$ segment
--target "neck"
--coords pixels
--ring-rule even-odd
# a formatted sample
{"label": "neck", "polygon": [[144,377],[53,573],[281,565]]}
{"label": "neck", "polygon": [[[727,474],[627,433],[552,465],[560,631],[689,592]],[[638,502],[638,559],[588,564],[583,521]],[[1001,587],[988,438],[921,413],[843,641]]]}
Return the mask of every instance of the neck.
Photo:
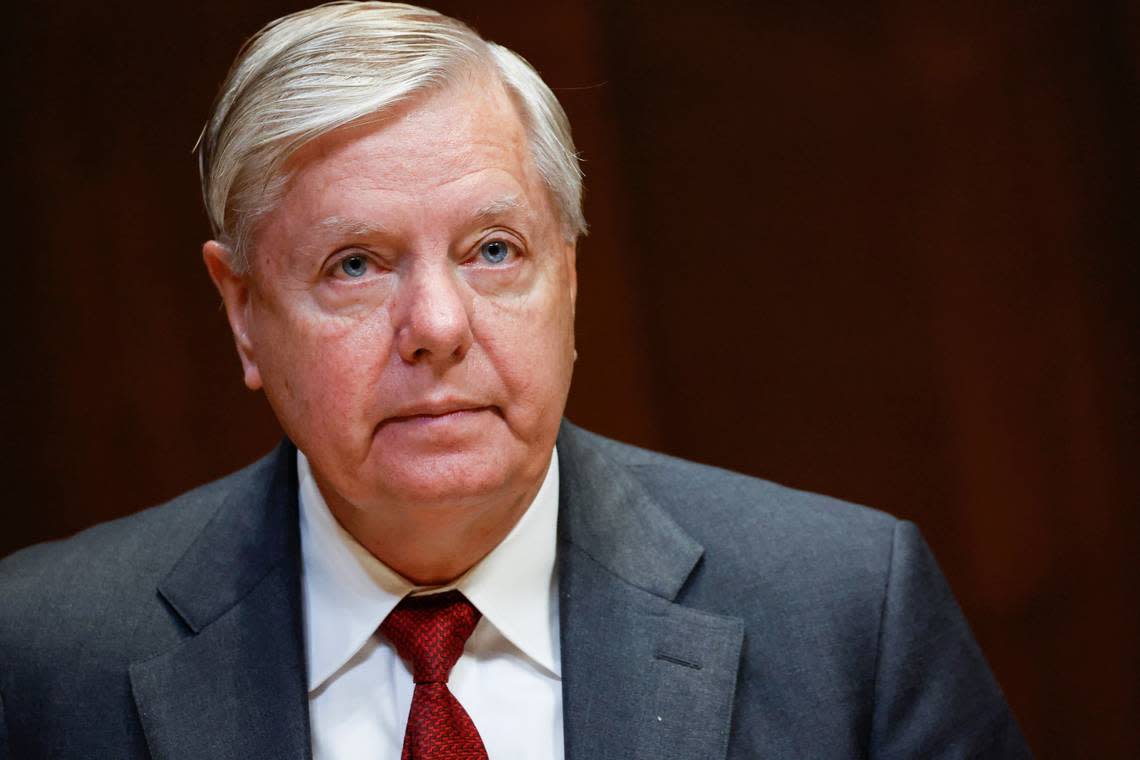
{"label": "neck", "polygon": [[509,533],[533,501],[545,477],[515,494],[459,506],[379,505],[360,507],[347,502],[318,478],[317,484],[332,514],[344,529],[377,559],[415,585],[426,586],[444,585],[459,578],[492,551]]}

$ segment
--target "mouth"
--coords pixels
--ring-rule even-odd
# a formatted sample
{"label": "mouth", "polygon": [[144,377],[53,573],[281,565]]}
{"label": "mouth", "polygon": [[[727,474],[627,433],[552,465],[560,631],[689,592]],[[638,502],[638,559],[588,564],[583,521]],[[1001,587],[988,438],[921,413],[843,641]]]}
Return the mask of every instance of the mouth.
{"label": "mouth", "polygon": [[496,412],[496,407],[465,402],[444,401],[415,404],[401,409],[381,422],[380,428],[395,423],[409,423],[430,424],[440,422],[460,421],[464,418],[484,412]]}

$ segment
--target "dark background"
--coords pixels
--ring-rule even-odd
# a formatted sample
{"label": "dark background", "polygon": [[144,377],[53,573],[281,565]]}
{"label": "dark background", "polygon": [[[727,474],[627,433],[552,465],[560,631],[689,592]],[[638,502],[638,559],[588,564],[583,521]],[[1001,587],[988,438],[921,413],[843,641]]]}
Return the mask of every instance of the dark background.
{"label": "dark background", "polygon": [[[919,522],[939,558],[1033,746],[1042,757],[1140,757],[1140,623],[1138,485],[1138,108],[1140,9],[1126,2],[728,2],[432,2],[529,58],[562,97],[585,160],[591,233],[580,245],[579,359],[569,415],[581,424],[614,437],[871,505]],[[0,553],[142,508],[238,467],[269,449],[280,434],[263,400],[245,391],[225,320],[198,254],[208,233],[190,153],[215,91],[240,43],[263,23],[304,3],[205,0],[181,5],[115,0],[97,3],[24,2],[7,11],[3,170],[7,348],[4,417],[6,503]]]}

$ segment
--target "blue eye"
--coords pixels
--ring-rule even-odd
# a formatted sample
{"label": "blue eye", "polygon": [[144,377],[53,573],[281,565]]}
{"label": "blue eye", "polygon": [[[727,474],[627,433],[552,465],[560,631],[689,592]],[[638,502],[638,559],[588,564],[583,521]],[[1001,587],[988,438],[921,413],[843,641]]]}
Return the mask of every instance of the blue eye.
{"label": "blue eye", "polygon": [[367,260],[363,256],[355,255],[347,257],[341,261],[340,267],[345,274],[352,278],[358,278],[362,276],[367,272],[368,266]]}
{"label": "blue eye", "polygon": [[491,240],[481,244],[480,249],[480,254],[486,262],[494,264],[502,263],[508,256],[510,252],[510,244],[501,240]]}

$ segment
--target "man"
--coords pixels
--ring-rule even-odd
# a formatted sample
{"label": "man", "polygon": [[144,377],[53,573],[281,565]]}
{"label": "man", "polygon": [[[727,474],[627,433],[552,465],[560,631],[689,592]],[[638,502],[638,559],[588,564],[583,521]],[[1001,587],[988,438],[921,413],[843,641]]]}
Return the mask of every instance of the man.
{"label": "man", "polygon": [[927,549],[912,526],[875,512],[606,441],[561,421],[574,361],[575,241],[583,231],[580,176],[565,116],[551,92],[522,60],[447,17],[410,6],[365,3],[324,6],[273,22],[244,48],[219,97],[200,144],[204,196],[215,234],[202,253],[225,304],[248,387],[264,390],[289,439],[260,463],[162,506],[8,558],[0,568],[0,757],[316,758],[481,758],[1022,757],[1028,754],[1009,711]]}

